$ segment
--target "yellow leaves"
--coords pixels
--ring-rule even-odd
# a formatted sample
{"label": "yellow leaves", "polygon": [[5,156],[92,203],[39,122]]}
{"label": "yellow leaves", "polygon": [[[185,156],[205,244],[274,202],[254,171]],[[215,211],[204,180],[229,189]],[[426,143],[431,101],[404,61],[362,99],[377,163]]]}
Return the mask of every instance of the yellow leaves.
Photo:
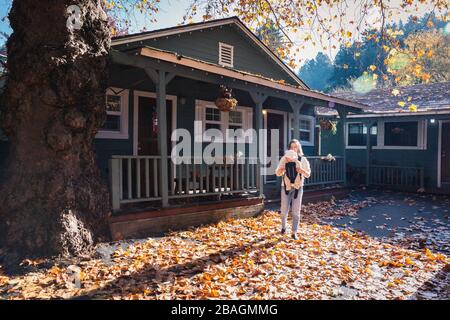
{"label": "yellow leaves", "polygon": [[371,71],[374,71],[378,68],[374,65],[370,65],[369,68]]}
{"label": "yellow leaves", "polygon": [[408,109],[410,110],[408,111],[415,112],[417,111],[417,106],[415,104],[411,104]]}
{"label": "yellow leaves", "polygon": [[389,267],[400,268],[404,266],[404,264],[398,261],[393,261],[395,260],[387,261],[383,260],[379,262],[379,265],[382,267],[386,266]]}
{"label": "yellow leaves", "polygon": [[63,270],[56,266],[53,266],[48,272],[49,275],[57,276],[61,274],[63,271]]}
{"label": "yellow leaves", "polygon": [[415,265],[415,264],[411,259],[410,257],[406,257],[405,260],[405,264],[408,265]]}
{"label": "yellow leaves", "polygon": [[407,104],[403,101],[399,101],[401,102],[398,102],[398,105],[401,107],[403,107]]}
{"label": "yellow leaves", "polygon": [[417,53],[417,57],[420,58],[425,54],[425,51],[423,49],[419,49]]}
{"label": "yellow leaves", "polygon": [[343,267],[343,271],[347,273],[352,273],[353,271],[348,265],[344,265]]}
{"label": "yellow leaves", "polygon": [[9,278],[5,276],[0,275],[0,287],[7,285],[9,282]]}
{"label": "yellow leaves", "polygon": [[393,96],[396,96],[400,94],[400,91],[397,89],[393,89],[391,93]]}
{"label": "yellow leaves", "polygon": [[435,261],[446,262],[447,258],[444,254],[433,254],[427,247],[424,251],[426,258],[431,261]]}
{"label": "yellow leaves", "polygon": [[396,287],[396,284],[392,282],[388,282],[387,285],[388,288],[391,288]]}

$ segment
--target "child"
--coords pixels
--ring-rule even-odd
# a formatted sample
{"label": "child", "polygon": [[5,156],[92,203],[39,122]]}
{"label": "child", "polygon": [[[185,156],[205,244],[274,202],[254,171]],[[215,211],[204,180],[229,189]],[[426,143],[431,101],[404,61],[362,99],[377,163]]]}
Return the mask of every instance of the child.
{"label": "child", "polygon": [[298,171],[301,167],[301,163],[298,159],[298,154],[293,150],[289,150],[285,152],[284,157],[280,160],[280,164],[284,165],[285,169],[285,172],[283,176],[283,180],[286,193],[287,194],[293,187],[296,191],[295,196],[296,199],[301,185],[301,174],[298,173]]}

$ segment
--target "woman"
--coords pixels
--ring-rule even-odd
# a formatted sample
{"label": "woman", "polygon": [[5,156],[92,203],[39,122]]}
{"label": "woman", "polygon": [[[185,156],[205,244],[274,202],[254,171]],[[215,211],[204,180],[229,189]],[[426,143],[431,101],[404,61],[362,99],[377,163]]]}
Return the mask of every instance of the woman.
{"label": "woman", "polygon": [[295,159],[285,156],[282,157],[276,170],[276,175],[281,177],[285,175],[286,171],[286,164],[289,162],[297,162],[296,170],[301,176],[299,185],[299,189],[289,186],[287,189],[285,179],[282,179],[281,202],[281,208],[282,226],[281,233],[285,235],[289,208],[292,208],[292,239],[298,239],[297,233],[299,224],[303,193],[304,178],[309,178],[311,173],[310,165],[304,154],[300,142],[295,139],[289,142],[288,149],[294,151],[302,160]]}

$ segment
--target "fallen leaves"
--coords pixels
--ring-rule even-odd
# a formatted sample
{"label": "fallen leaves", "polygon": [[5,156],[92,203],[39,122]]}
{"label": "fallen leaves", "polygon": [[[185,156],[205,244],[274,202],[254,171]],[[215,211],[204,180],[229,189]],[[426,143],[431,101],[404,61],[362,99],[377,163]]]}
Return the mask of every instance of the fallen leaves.
{"label": "fallen leaves", "polygon": [[373,299],[406,299],[419,290],[426,282],[437,275],[448,263],[448,256],[429,249],[410,250],[398,245],[384,242],[352,230],[342,230],[329,224],[323,224],[323,218],[352,217],[357,216],[358,210],[373,203],[371,199],[363,201],[334,201],[304,205],[298,241],[279,234],[280,222],[279,212],[269,211],[256,218],[228,221],[180,232],[175,232],[158,239],[148,239],[118,243],[115,251],[107,258],[63,264],[55,263],[50,269],[39,268],[39,264],[25,262],[33,271],[19,277],[9,278],[0,273],[0,298],[14,299],[90,297],[112,299],[328,299],[332,298]]}

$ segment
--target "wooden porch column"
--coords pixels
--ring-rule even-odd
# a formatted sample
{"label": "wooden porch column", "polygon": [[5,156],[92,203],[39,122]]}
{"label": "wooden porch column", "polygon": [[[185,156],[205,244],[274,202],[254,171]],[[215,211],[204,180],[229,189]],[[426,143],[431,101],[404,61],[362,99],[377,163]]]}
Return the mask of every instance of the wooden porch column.
{"label": "wooden porch column", "polygon": [[369,186],[370,182],[370,162],[371,144],[370,138],[371,134],[371,131],[370,133],[372,126],[376,123],[373,121],[369,121],[364,123],[365,124],[367,128],[366,139],[366,186]]}
{"label": "wooden porch column", "polygon": [[174,78],[173,74],[166,74],[166,71],[162,70],[157,70],[146,68],[145,70],[147,74],[152,80],[156,87],[157,118],[159,130],[158,133],[158,152],[161,157],[161,164],[159,177],[159,181],[161,188],[162,207],[169,207],[168,196],[168,166],[169,160],[167,147],[169,142],[167,140],[167,125],[166,108],[167,110],[166,101],[166,87],[169,81],[170,81]]}
{"label": "wooden porch column", "polygon": [[260,130],[263,129],[263,103],[268,97],[262,93],[257,92],[249,91],[249,93],[253,100],[255,104],[255,129],[257,133],[258,141],[258,151],[257,172],[260,172],[256,176],[256,183],[258,187],[260,197],[264,199],[264,180],[261,174],[261,159],[263,159],[264,141],[261,133],[260,135]]}
{"label": "wooden porch column", "polygon": [[[294,100],[289,100],[289,104],[290,104],[293,110],[293,134],[291,138],[292,139],[296,139],[300,141],[300,123],[299,125],[301,109],[304,105],[304,101]],[[290,126],[291,125],[287,126],[290,127]]]}
{"label": "wooden porch column", "polygon": [[337,110],[342,124],[342,131],[343,135],[342,137],[343,155],[344,169],[343,167],[344,173],[344,186],[348,185],[347,184],[347,174],[346,170],[347,168],[346,147],[346,137],[347,133],[346,126],[347,115],[348,111],[344,108],[340,106],[337,106]]}

